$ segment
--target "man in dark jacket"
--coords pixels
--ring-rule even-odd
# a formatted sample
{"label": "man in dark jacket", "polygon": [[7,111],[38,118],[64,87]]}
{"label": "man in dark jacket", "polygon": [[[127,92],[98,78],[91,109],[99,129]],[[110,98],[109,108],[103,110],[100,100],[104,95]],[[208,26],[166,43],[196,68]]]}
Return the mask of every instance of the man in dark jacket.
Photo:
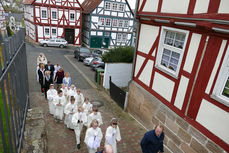
{"label": "man in dark jacket", "polygon": [[157,125],[155,129],[146,133],[145,134],[142,140],[141,139],[141,144],[142,152],[145,153],[158,153],[160,150],[160,152],[164,152],[163,146],[164,134],[163,130],[163,126],[159,125]]}
{"label": "man in dark jacket", "polygon": [[45,66],[45,71],[50,71],[51,72],[50,75],[53,80],[54,70],[55,72],[54,64],[53,66],[49,60]]}

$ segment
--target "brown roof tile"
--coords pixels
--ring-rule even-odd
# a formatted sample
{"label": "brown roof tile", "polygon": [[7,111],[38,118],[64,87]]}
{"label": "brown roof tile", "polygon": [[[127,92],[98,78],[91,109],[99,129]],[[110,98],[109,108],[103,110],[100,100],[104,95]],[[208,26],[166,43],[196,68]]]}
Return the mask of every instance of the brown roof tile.
{"label": "brown roof tile", "polygon": [[83,4],[82,2],[83,13],[84,13],[88,14],[89,13],[97,7],[102,1],[103,0],[84,0]]}
{"label": "brown roof tile", "polygon": [[26,5],[32,4],[35,0],[24,0],[23,4],[24,3]]}

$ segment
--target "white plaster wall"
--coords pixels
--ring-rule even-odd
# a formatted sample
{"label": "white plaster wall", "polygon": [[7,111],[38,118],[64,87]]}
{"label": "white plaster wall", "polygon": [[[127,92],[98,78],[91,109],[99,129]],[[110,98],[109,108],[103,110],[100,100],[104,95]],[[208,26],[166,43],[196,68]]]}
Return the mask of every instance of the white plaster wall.
{"label": "white plaster wall", "polygon": [[171,101],[172,96],[175,84],[174,82],[162,75],[156,72],[154,76],[153,84],[152,89],[164,98],[169,102]]}
{"label": "white plaster wall", "polygon": [[197,0],[195,6],[194,10],[194,14],[203,13],[207,13],[209,5],[210,0]]}
{"label": "white plaster wall", "polygon": [[189,4],[189,0],[163,0],[162,5],[161,12],[164,13],[176,13],[183,14],[187,14],[187,12]]}
{"label": "white plaster wall", "polygon": [[198,51],[199,46],[201,39],[202,35],[194,33],[193,32],[190,43],[188,50],[188,51],[185,62],[184,66],[184,70],[190,73],[192,72],[192,70],[196,56],[196,55]]}
{"label": "white plaster wall", "polygon": [[206,128],[224,141],[228,144],[229,144],[229,113],[211,103],[204,99],[203,99],[198,113],[197,116],[196,121],[198,122]]}
{"label": "white plaster wall", "polygon": [[104,78],[103,87],[107,89],[109,89],[109,78],[111,75],[112,81],[112,82],[116,84],[117,86],[121,87],[125,87],[127,86],[129,81],[130,81],[131,77],[132,64],[122,63],[106,63],[105,65]]}
{"label": "white plaster wall", "polygon": [[153,69],[154,61],[150,60],[149,60],[143,70],[139,77],[139,81],[140,79],[145,85],[149,86],[150,84],[151,77]]}
{"label": "white plaster wall", "polygon": [[145,6],[144,5],[143,11],[148,12],[157,12],[158,6],[158,4],[159,0],[147,0]]}
{"label": "white plaster wall", "polygon": [[220,48],[219,53],[216,60],[214,67],[209,80],[208,83],[207,87],[205,91],[205,93],[209,94],[210,91],[215,77],[218,69],[219,67],[220,62],[225,48],[226,46],[227,40],[223,40]]}
{"label": "white plaster wall", "polygon": [[188,88],[189,79],[183,76],[181,76],[181,77],[177,93],[176,98],[174,104],[177,108],[181,110],[184,102],[184,99],[186,94],[187,86]]}
{"label": "white plaster wall", "polygon": [[229,13],[229,0],[221,0],[220,3],[219,10],[218,8],[218,13]]}
{"label": "white plaster wall", "polygon": [[140,34],[139,39],[138,51],[140,51],[146,54],[148,54],[157,37],[159,33],[159,27],[155,26],[148,25],[144,24],[141,24]]}

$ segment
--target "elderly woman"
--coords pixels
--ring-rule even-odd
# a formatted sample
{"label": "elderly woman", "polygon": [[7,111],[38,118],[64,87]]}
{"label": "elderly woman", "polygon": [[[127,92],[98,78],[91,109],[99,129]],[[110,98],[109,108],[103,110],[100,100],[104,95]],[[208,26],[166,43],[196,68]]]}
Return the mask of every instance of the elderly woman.
{"label": "elderly woman", "polygon": [[39,83],[38,69],[39,71],[40,66],[38,65],[42,64],[46,65],[47,63],[47,59],[43,53],[40,53],[38,57],[37,58],[37,69],[36,67],[37,80]]}
{"label": "elderly woman", "polygon": [[53,80],[51,76],[51,72],[49,71],[45,71],[45,78],[44,76],[45,81],[44,86],[45,97],[47,100],[47,91],[49,90],[50,84],[54,83],[53,82]]}
{"label": "elderly woman", "polygon": [[62,84],[63,82],[64,75],[64,71],[63,68],[59,68],[58,72],[56,73],[55,80],[57,84]]}
{"label": "elderly woman", "polygon": [[71,78],[69,72],[67,72],[66,71],[65,76],[63,79],[63,84],[67,85],[65,86],[69,88],[71,85]]}

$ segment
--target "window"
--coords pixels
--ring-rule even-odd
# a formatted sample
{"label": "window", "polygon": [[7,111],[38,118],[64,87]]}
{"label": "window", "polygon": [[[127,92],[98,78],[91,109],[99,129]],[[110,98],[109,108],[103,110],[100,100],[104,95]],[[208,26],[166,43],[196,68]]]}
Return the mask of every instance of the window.
{"label": "window", "polygon": [[116,11],[118,7],[117,3],[113,3],[112,8],[115,12]]}
{"label": "window", "polygon": [[124,22],[124,27],[127,28],[129,27],[129,22],[130,21],[126,20]]}
{"label": "window", "polygon": [[188,35],[189,32],[184,30],[176,29],[174,28],[162,27],[158,51],[156,62],[156,67],[160,69],[165,72],[174,77],[177,77],[178,75],[185,48]]}
{"label": "window", "polygon": [[105,8],[106,10],[110,10],[111,8],[111,2],[106,2],[105,4]]}
{"label": "window", "polygon": [[49,36],[50,33],[49,28],[45,28],[45,35]]}
{"label": "window", "polygon": [[106,20],[106,26],[111,26],[111,20],[112,19],[108,18]]}
{"label": "window", "polygon": [[124,11],[124,4],[119,4],[119,6],[118,10],[120,11]]}
{"label": "window", "polygon": [[113,27],[117,27],[118,21],[117,19],[113,19]]}
{"label": "window", "polygon": [[220,102],[221,103],[222,103],[229,107],[229,46],[227,49],[226,56],[225,54],[224,59],[221,67],[219,73],[218,77],[216,81],[215,86],[212,93],[211,97]]}
{"label": "window", "polygon": [[42,18],[47,18],[47,11],[46,10],[42,10]]}
{"label": "window", "polygon": [[57,12],[56,11],[52,11],[52,19],[57,19]]}
{"label": "window", "polygon": [[52,29],[52,36],[57,36],[57,29],[53,28]]}
{"label": "window", "polygon": [[120,42],[121,42],[122,38],[122,34],[120,33],[118,33],[117,36],[117,41]]}
{"label": "window", "polygon": [[123,27],[123,20],[119,20],[119,25],[117,26],[122,27]]}
{"label": "window", "polygon": [[105,31],[104,36],[109,37],[110,35],[110,33],[108,32],[106,32]]}
{"label": "window", "polygon": [[122,41],[125,42],[126,42],[127,38],[127,34],[124,33],[122,36]]}
{"label": "window", "polygon": [[75,20],[75,13],[70,13],[70,20],[73,21]]}
{"label": "window", "polygon": [[104,18],[100,18],[99,23],[99,25],[104,26],[104,23],[105,19]]}

